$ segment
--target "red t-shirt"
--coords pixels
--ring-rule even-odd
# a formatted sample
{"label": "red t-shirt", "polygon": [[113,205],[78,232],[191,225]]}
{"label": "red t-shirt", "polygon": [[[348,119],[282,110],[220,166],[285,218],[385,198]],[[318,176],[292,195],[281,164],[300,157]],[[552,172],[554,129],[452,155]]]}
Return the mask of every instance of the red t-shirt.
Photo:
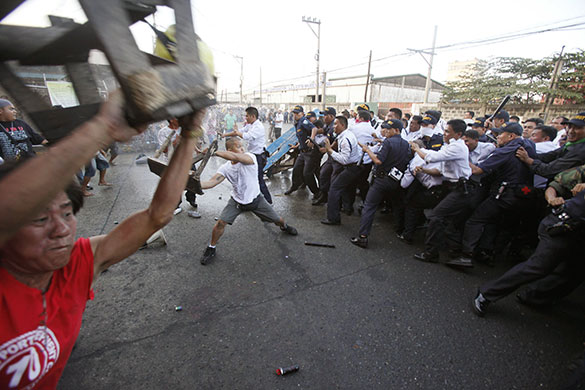
{"label": "red t-shirt", "polygon": [[[74,345],[81,327],[82,317],[88,299],[93,299],[92,285],[94,261],[89,239],[80,237],[76,242],[72,250],[69,263],[63,268],[54,272],[48,291],[44,294],[39,290],[25,285],[18,281],[4,269],[0,267],[0,389],[55,389]],[[46,315],[44,311],[44,300],[46,304]],[[45,328],[45,317],[47,324]]]}

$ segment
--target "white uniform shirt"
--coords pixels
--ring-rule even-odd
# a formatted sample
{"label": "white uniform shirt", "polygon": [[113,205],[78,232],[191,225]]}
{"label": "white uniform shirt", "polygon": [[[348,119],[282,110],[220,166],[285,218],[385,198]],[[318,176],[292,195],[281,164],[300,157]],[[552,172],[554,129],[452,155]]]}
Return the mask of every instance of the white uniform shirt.
{"label": "white uniform shirt", "polygon": [[[437,162],[433,163],[427,163],[416,153],[411,161],[410,161],[406,171],[401,181],[401,188],[407,188],[411,185],[415,178],[413,172],[416,167],[424,165],[427,169],[440,169],[441,163]],[[441,185],[443,180],[443,176],[434,176],[421,172],[416,175],[416,178],[424,187],[428,189],[434,186]]]}
{"label": "white uniform shirt", "polygon": [[557,147],[561,146],[560,145],[560,141],[562,137],[566,134],[566,129],[562,129],[557,132],[557,136],[555,138],[552,142],[556,144]]}
{"label": "white uniform shirt", "polygon": [[[543,142],[535,143],[535,148],[537,153],[546,153],[559,148],[559,146],[553,141],[545,141]],[[534,175],[534,187],[545,189],[549,180],[539,175]]]}
{"label": "white uniform shirt", "polygon": [[231,183],[233,188],[230,196],[237,202],[241,204],[249,204],[260,194],[260,190],[258,178],[258,171],[256,158],[251,152],[247,152],[246,155],[250,156],[254,163],[250,165],[243,164],[239,162],[234,164],[230,161],[228,161],[219,168],[217,172],[226,178]]}
{"label": "white uniform shirt", "polygon": [[435,162],[441,162],[441,172],[446,181],[456,182],[461,178],[468,179],[471,175],[471,169],[469,165],[469,151],[462,138],[456,140],[453,138],[449,140],[449,143],[444,143],[439,151],[425,150],[426,155],[424,160],[428,163]]}
{"label": "white uniform shirt", "polygon": [[[370,122],[359,122],[348,129],[355,135],[358,142],[364,145],[372,143],[373,139],[372,133],[375,133],[375,129],[371,126]],[[369,164],[373,162],[367,153],[365,153],[363,159],[362,164]],[[362,153],[361,148],[360,149],[360,158]]]}
{"label": "white uniform shirt", "polygon": [[257,120],[251,124],[246,124],[241,130],[243,137],[248,143],[248,151],[254,154],[259,154],[263,153],[266,142],[265,129],[263,125],[260,121],[261,120]]}
{"label": "white uniform shirt", "polygon": [[334,151],[330,155],[334,160],[343,165],[346,165],[356,163],[359,161],[361,154],[361,148],[358,146],[356,137],[352,131],[344,130],[337,138],[338,148],[338,152]]}
{"label": "white uniform shirt", "polygon": [[469,161],[476,166],[484,161],[496,148],[494,144],[485,142],[478,142],[477,146],[474,150],[469,152]]}
{"label": "white uniform shirt", "polygon": [[405,140],[409,142],[422,138],[422,134],[421,129],[418,130],[414,132],[411,132],[409,128],[405,128],[407,129],[403,129],[401,133],[401,137]]}

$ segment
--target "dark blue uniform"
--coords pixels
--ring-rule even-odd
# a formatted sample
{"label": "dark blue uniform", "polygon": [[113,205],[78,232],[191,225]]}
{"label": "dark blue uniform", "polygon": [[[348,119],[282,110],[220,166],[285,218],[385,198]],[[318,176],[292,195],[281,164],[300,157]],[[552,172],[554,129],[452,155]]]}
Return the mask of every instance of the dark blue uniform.
{"label": "dark blue uniform", "polygon": [[536,156],[535,147],[532,141],[521,138],[515,138],[507,144],[498,148],[483,162],[479,166],[485,173],[492,176],[492,185],[490,189],[490,196],[481,203],[466,223],[462,244],[462,252],[467,256],[471,256],[480,240],[486,225],[498,223],[504,213],[511,214],[517,214],[523,210],[529,209],[534,205],[533,201],[536,197],[536,190],[532,187],[533,181],[533,175],[529,168],[515,156],[517,148],[523,147],[532,158]]}
{"label": "dark blue uniform", "polygon": [[377,155],[378,159],[382,161],[382,165],[376,165],[375,172],[376,177],[372,186],[369,190],[367,195],[362,213],[359,232],[360,236],[369,236],[374,218],[375,213],[379,205],[386,197],[390,197],[392,203],[392,207],[396,230],[401,231],[403,227],[403,204],[402,189],[400,185],[400,181],[388,176],[394,167],[404,174],[411,157],[411,152],[409,144],[398,134],[385,139],[380,150]]}
{"label": "dark blue uniform", "polygon": [[[320,169],[319,184],[319,188],[322,194],[327,194],[329,191],[335,164],[340,165],[331,158],[327,158],[327,159]],[[325,126],[323,130],[326,136],[328,137],[330,144],[333,144],[337,136],[334,130],[334,120],[330,124]]]}
{"label": "dark blue uniform", "polygon": [[317,147],[311,144],[307,145],[306,141],[311,137],[312,129],[316,127],[304,116],[295,123],[296,134],[299,144],[299,154],[294,164],[292,176],[292,185],[289,193],[298,189],[303,183],[307,185],[313,194],[316,196],[319,190],[315,176],[319,174],[318,170],[320,162],[321,155]]}
{"label": "dark blue uniform", "polygon": [[496,301],[506,296],[525,284],[538,280],[537,288],[533,288],[521,295],[524,301],[535,304],[553,303],[567,295],[582,283],[584,277],[585,255],[583,254],[581,241],[583,237],[585,217],[585,191],[582,191],[564,204],[564,212],[575,221],[581,221],[581,227],[559,234],[552,234],[550,228],[560,221],[559,217],[552,213],[543,219],[539,226],[539,243],[533,255],[526,261],[516,265],[498,279],[485,284],[479,289],[483,296],[490,301]]}

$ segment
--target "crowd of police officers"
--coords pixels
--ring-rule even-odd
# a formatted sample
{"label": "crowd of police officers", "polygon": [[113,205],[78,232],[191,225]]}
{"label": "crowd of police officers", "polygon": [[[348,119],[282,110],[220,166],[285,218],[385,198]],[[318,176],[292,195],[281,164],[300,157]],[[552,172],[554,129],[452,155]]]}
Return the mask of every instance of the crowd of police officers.
{"label": "crowd of police officers", "polygon": [[[352,244],[366,249],[376,211],[392,211],[395,233],[404,243],[413,244],[416,229],[426,224],[425,250],[414,255],[415,260],[430,263],[440,263],[440,251],[448,252],[447,266],[462,270],[472,268],[477,261],[490,265],[504,254],[518,263],[500,278],[482,285],[473,299],[474,312],[482,317],[490,304],[527,285],[517,296],[520,302],[530,305],[552,304],[570,293],[585,279],[584,253],[578,247],[578,238],[585,230],[585,111],[571,119],[560,117],[552,121],[553,126],[546,126],[539,117],[524,121],[524,127],[504,110],[489,118],[472,118],[473,112],[464,119],[442,120],[440,111],[429,110],[422,115],[406,116],[397,108],[389,109],[384,121],[378,119],[365,103],[350,113],[346,109],[340,116],[332,106],[321,111],[322,121],[315,112],[305,113],[302,105],[292,108],[298,144],[298,156],[293,167],[292,184],[285,194],[290,195],[304,185],[313,193],[312,205],[327,204],[326,216],[320,223],[327,225],[340,225],[342,212],[352,216],[357,193],[362,200],[358,209],[361,217],[358,235],[350,239]],[[526,259],[521,255],[527,251],[532,254]]]}

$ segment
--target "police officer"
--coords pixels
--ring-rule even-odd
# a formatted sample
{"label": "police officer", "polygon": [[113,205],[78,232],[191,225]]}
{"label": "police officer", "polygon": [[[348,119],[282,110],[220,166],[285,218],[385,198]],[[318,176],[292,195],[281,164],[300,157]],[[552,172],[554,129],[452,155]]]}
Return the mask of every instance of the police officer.
{"label": "police officer", "polygon": [[[440,172],[440,162],[427,163],[416,153],[409,163],[404,176],[401,181],[401,187],[406,189],[404,220],[404,229],[402,234],[398,234],[398,238],[407,243],[412,244],[415,230],[424,219],[424,209],[432,209],[439,203],[443,196],[443,191],[442,186],[443,178]],[[414,140],[418,145],[424,147],[422,140]],[[437,148],[432,150],[439,150],[442,145],[441,143]]]}
{"label": "police officer", "polygon": [[459,268],[466,268],[473,267],[472,256],[487,224],[496,224],[504,213],[515,213],[528,208],[534,204],[531,200],[535,199],[536,191],[532,186],[533,180],[533,175],[528,168],[516,156],[516,150],[520,147],[524,147],[532,157],[536,155],[534,143],[527,139],[522,138],[523,127],[519,124],[514,122],[509,122],[502,125],[498,130],[498,148],[486,159],[477,166],[472,164],[472,173],[478,175],[485,174],[494,176],[490,190],[490,196],[480,204],[466,223],[462,243],[462,256],[447,262],[446,265]]}
{"label": "police officer", "polygon": [[312,141],[316,135],[316,128],[304,114],[304,110],[302,106],[296,105],[292,111],[295,122],[296,134],[300,151],[293,168],[292,179],[292,184],[289,190],[285,191],[285,195],[289,195],[299,189],[304,182],[313,194],[313,200],[317,199],[319,190],[315,176],[315,172],[320,163],[320,154],[318,148],[314,146]]}
{"label": "police officer", "polygon": [[557,174],[567,169],[585,164],[585,112],[581,112],[569,121],[562,122],[568,125],[567,138],[567,143],[562,147],[546,153],[539,153],[536,158],[531,158],[522,147],[517,150],[517,156],[530,168],[533,173],[552,180]]}
{"label": "police officer", "polygon": [[366,198],[360,222],[359,236],[350,238],[352,243],[363,248],[367,248],[369,234],[371,230],[375,213],[380,203],[388,196],[391,200],[396,229],[400,231],[403,229],[403,198],[400,183],[410,159],[411,153],[409,144],[401,138],[402,120],[392,119],[382,123],[381,127],[385,138],[377,155],[373,153],[367,145],[359,143],[363,152],[368,155],[375,165],[375,180]]}
{"label": "police officer", "polygon": [[414,255],[415,259],[426,262],[439,262],[439,248],[443,242],[442,238],[448,219],[456,217],[461,211],[460,205],[469,195],[467,182],[471,174],[471,170],[468,160],[469,151],[462,138],[467,126],[463,120],[455,119],[447,122],[444,134],[444,145],[437,151],[420,148],[417,143],[410,143],[413,151],[427,162],[441,162],[441,173],[444,179],[443,184],[443,189],[447,195],[441,201],[433,210],[429,220],[425,241],[425,252]]}
{"label": "police officer", "polygon": [[440,148],[444,141],[442,133],[435,129],[437,123],[437,119],[431,115],[425,114],[420,121],[421,125],[421,137],[423,141],[424,148],[432,150],[436,150]]}
{"label": "police officer", "polygon": [[583,190],[565,203],[563,209],[556,213],[552,213],[543,219],[539,226],[539,243],[534,253],[527,261],[517,264],[498,279],[487,283],[480,287],[472,303],[476,314],[480,316],[485,315],[488,305],[508,295],[523,285],[549,276],[552,272],[559,273],[568,281],[582,278],[583,272],[583,263],[582,240],[585,224],[585,190]]}
{"label": "police officer", "polygon": [[485,126],[485,118],[477,117],[471,124],[471,129],[477,131],[479,135],[479,142],[486,142],[491,143],[495,145],[498,141],[496,139],[491,133],[487,134],[487,130]]}
{"label": "police officer", "polygon": [[359,169],[357,163],[360,157],[359,148],[356,137],[352,132],[347,130],[347,119],[343,116],[338,116],[335,120],[334,128],[337,135],[338,152],[333,150],[328,139],[325,140],[325,146],[327,154],[342,166],[338,174],[333,177],[329,193],[329,197],[327,205],[327,218],[320,222],[327,225],[338,225],[341,223],[340,216],[340,203],[343,192],[357,180],[359,173]]}
{"label": "police officer", "polygon": [[[336,162],[331,158],[327,158],[327,159],[320,169],[319,182],[319,186],[320,192],[319,197],[312,202],[312,205],[319,205],[327,203],[328,195],[332,176]],[[328,138],[331,145],[333,145],[337,136],[334,130],[334,123],[336,115],[336,110],[332,107],[327,107],[325,111],[319,112],[324,116],[323,118],[325,125],[323,129],[323,135]],[[323,140],[323,146],[320,146],[320,152],[325,153],[326,151],[324,145],[324,138]]]}
{"label": "police officer", "polygon": [[[359,190],[360,196],[364,202],[365,201],[369,187],[368,179],[372,168],[372,161],[368,154],[365,151],[360,153],[360,159],[358,163],[360,172],[356,184],[350,188],[346,195],[347,197],[347,210],[344,205],[344,211],[350,216],[353,212],[353,204],[355,200],[356,186]],[[353,132],[356,137],[359,144],[366,145],[373,145],[375,130],[371,125],[371,119],[369,111],[362,110],[358,110],[358,115],[356,119],[356,124],[350,127],[349,130]]]}

